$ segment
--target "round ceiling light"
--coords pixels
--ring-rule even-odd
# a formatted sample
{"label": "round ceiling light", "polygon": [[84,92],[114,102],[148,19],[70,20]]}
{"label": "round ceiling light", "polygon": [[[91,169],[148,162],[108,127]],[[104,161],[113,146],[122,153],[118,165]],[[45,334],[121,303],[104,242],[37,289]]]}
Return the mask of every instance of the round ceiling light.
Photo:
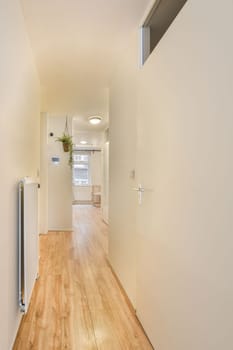
{"label": "round ceiling light", "polygon": [[90,123],[94,125],[96,125],[100,123],[101,123],[102,119],[100,116],[93,116],[88,118],[89,122]]}
{"label": "round ceiling light", "polygon": [[81,143],[79,144],[86,145],[87,143],[87,141],[83,140],[79,142]]}

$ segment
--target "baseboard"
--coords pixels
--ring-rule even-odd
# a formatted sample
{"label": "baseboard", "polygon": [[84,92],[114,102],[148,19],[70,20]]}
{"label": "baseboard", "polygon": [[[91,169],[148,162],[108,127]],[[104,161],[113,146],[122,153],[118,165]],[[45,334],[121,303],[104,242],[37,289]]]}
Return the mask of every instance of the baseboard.
{"label": "baseboard", "polygon": [[131,311],[134,315],[135,317],[136,313],[136,310],[128,296],[124,288],[115,272],[112,266],[111,265],[110,261],[106,258],[107,265],[108,265],[111,270],[112,273],[123,295],[125,300]]}
{"label": "baseboard", "polygon": [[9,349],[13,349],[16,341],[17,336],[19,331],[23,316],[24,316],[24,314],[20,314],[20,319],[18,325],[18,326],[15,331],[14,334],[15,332],[15,334],[13,338],[13,340]]}
{"label": "baseboard", "polygon": [[[17,338],[18,333],[20,329],[23,317],[26,315],[30,305],[32,297],[33,292],[35,288],[35,285],[38,279],[39,273],[40,272],[37,272],[35,278],[34,282],[33,287],[30,294],[29,300],[26,311],[23,313],[24,312],[20,312],[20,317],[17,329],[16,329],[14,338],[12,343],[10,349],[13,349]],[[39,266],[38,269],[39,271]],[[38,263],[39,265],[39,262]]]}
{"label": "baseboard", "polygon": [[52,232],[72,232],[73,230],[73,228],[69,228],[61,229],[55,228],[57,229],[50,229],[48,230],[48,234]]}
{"label": "baseboard", "polygon": [[128,296],[124,288],[110,263],[108,259],[106,258],[107,265],[108,265],[111,270],[112,273],[123,295],[126,302],[129,307],[129,308],[132,313],[136,318],[140,327],[145,335],[153,350],[154,350],[154,348],[147,334],[138,317],[137,314],[136,310]]}

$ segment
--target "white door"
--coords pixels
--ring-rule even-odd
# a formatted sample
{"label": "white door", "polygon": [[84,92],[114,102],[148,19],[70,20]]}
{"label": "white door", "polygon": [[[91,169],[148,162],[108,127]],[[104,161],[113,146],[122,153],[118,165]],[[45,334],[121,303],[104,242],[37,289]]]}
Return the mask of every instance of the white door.
{"label": "white door", "polygon": [[[137,314],[156,350],[204,350],[233,349],[232,325],[233,321],[233,282],[232,275],[233,257],[232,253],[233,241],[233,188],[232,137],[233,133],[232,102],[232,56],[233,50],[230,44],[229,16],[232,16],[232,3],[223,9],[215,2],[187,1],[187,5],[173,23],[140,72],[138,119],[138,158],[137,181],[146,190],[142,194],[142,203],[138,207],[137,297],[136,303]],[[224,18],[220,26],[215,27],[219,17]],[[219,45],[216,50],[216,37]],[[211,16],[208,15],[211,4]]]}
{"label": "white door", "polygon": [[151,110],[155,110],[156,106],[156,100],[153,96],[149,96],[150,92],[154,93],[154,88],[149,87],[143,72],[140,83],[139,119],[138,122],[138,148],[137,153],[138,157],[137,172],[138,189],[142,188],[141,192],[138,192],[138,213],[137,217],[138,221],[137,282],[136,312],[138,317],[142,324],[153,345],[157,344],[157,338],[154,330],[155,325],[159,323],[159,311],[162,301],[158,291],[157,285],[161,283],[161,275],[164,263],[160,258],[160,252],[163,247],[160,237],[160,233],[157,221],[161,213],[161,207],[162,203],[159,203],[159,190],[162,179],[159,178],[159,160],[157,154],[160,137],[157,126],[158,122],[154,115],[151,114]]}
{"label": "white door", "polygon": [[[182,225],[181,205],[179,205],[180,193],[176,193],[177,188],[182,189],[182,183],[178,183],[180,179],[179,173],[182,160],[179,156],[182,145],[180,130],[177,130],[174,114],[177,115],[172,88],[169,84],[169,73],[164,72],[158,64],[158,69],[152,70],[149,64],[153,63],[153,59],[140,71],[140,79],[138,133],[138,158],[137,181],[142,187],[141,202],[138,206],[138,236],[137,269],[137,298],[136,307],[137,315],[155,348],[162,349],[168,349],[173,343],[173,339],[169,339],[171,329],[173,333],[180,324],[172,324],[178,320],[180,314],[179,309],[182,304],[182,299],[187,301],[185,290],[182,286],[182,279],[186,272],[185,266],[181,267],[179,263],[179,252],[182,247],[182,235],[186,233],[182,229],[177,235],[177,226]],[[176,153],[176,163],[172,156]],[[174,291],[178,291],[179,295],[175,295]],[[184,321],[181,316],[180,325]],[[150,72],[155,72],[156,77]]]}

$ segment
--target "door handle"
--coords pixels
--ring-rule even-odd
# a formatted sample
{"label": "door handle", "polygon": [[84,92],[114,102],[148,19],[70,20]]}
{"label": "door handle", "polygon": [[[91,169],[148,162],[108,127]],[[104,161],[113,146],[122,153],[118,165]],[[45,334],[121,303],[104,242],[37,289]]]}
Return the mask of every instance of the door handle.
{"label": "door handle", "polygon": [[142,187],[143,186],[139,184],[137,188],[132,188],[133,191],[142,192],[153,192],[153,189],[149,189]]}
{"label": "door handle", "polygon": [[142,186],[140,183],[137,188],[132,188],[132,190],[138,192],[138,203],[141,204],[142,204],[142,195],[143,193],[148,191],[149,192],[153,192],[153,190],[151,189],[146,189],[143,187]]}
{"label": "door handle", "polygon": [[139,192],[143,192],[146,190],[142,187],[137,187],[139,188],[134,188],[131,190]]}

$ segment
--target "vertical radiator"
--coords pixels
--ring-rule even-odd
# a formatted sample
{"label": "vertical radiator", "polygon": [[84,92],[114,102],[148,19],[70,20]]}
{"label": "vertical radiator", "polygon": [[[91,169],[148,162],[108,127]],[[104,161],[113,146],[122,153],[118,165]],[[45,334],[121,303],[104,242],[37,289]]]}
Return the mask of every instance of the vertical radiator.
{"label": "vertical radiator", "polygon": [[19,206],[19,255],[19,306],[21,311],[26,313],[29,303],[34,285],[38,272],[38,197],[38,183],[30,178],[26,177],[19,182],[18,194]]}

